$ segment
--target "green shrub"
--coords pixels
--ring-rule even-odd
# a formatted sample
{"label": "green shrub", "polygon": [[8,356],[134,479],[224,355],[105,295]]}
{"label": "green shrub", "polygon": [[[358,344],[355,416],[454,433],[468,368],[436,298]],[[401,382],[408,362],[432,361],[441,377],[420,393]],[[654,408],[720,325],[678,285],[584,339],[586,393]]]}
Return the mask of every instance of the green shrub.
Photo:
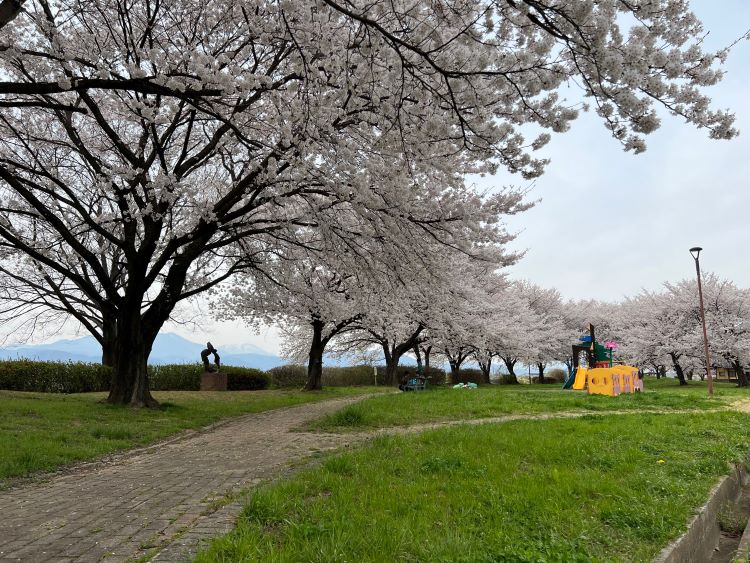
{"label": "green shrub", "polygon": [[[357,366],[337,367],[323,367],[322,382],[323,386],[374,385],[374,375],[372,367],[364,365]],[[301,388],[306,384],[308,375],[306,366],[292,364],[288,364],[268,370],[272,385],[276,387],[290,387]]]}
{"label": "green shrub", "polygon": [[268,373],[271,379],[271,383],[276,387],[290,387],[301,388],[307,383],[307,368],[300,365],[288,364],[270,369]]}
{"label": "green shrub", "polygon": [[[440,385],[444,385],[446,381],[446,372],[439,368],[431,367],[426,371],[426,375],[429,377],[428,386]],[[396,384],[405,376],[411,376],[415,375],[417,370],[416,366],[409,366],[399,365],[397,368],[397,381],[393,383]],[[378,385],[384,385],[385,383],[386,366],[377,366],[377,377]]]}
{"label": "green shrub", "polygon": [[465,383],[474,383],[478,385],[482,384],[484,381],[484,377],[482,371],[478,369],[468,368],[470,369],[461,369],[456,373],[451,373],[451,378],[452,384]]}
{"label": "green shrub", "polygon": [[21,360],[0,361],[0,389],[9,390],[66,393],[101,391],[105,391],[109,389],[111,378],[111,368],[97,364],[89,364],[77,362],[43,362],[21,359]]}
{"label": "green shrub", "polygon": [[364,365],[356,365],[358,366],[336,367],[324,367],[322,377],[323,386],[344,386],[375,385],[375,376],[372,366]]}
{"label": "green shrub", "polygon": [[228,390],[259,390],[268,389],[270,382],[270,376],[261,370],[253,368],[226,366],[222,366],[222,372],[227,372],[228,378]]}
{"label": "green shrub", "polygon": [[[99,364],[64,362],[43,362],[27,360],[0,361],[0,389],[22,391],[58,393],[76,393],[100,391],[108,391],[110,387],[112,368]],[[166,390],[195,391],[199,390],[203,366],[197,363],[191,364],[148,365],[149,388],[155,391]],[[267,374],[257,369],[231,366],[223,366],[221,370],[228,374],[228,387],[232,390],[250,390],[267,389],[270,379]]]}
{"label": "green shrub", "polygon": [[518,382],[517,378],[508,373],[501,373],[498,379],[498,383],[502,385],[513,384],[517,384]]}
{"label": "green shrub", "polygon": [[545,373],[545,379],[551,381],[551,382],[562,383],[567,379],[568,374],[566,370],[559,368],[553,368]]}
{"label": "green shrub", "polygon": [[172,390],[195,391],[200,390],[201,378],[204,369],[202,364],[196,363],[194,364],[178,364],[150,365],[148,368],[150,389],[155,391],[168,390]]}
{"label": "green shrub", "polygon": [[429,385],[436,386],[446,385],[446,373],[443,369],[431,367],[427,370],[425,370],[425,374],[429,377]]}
{"label": "green shrub", "polygon": [[[202,364],[180,364],[158,365],[149,366],[149,381],[151,390],[176,390],[193,391],[200,390],[201,379],[204,369]],[[268,389],[270,377],[260,369],[223,365],[220,371],[228,375],[228,390],[257,390]]]}

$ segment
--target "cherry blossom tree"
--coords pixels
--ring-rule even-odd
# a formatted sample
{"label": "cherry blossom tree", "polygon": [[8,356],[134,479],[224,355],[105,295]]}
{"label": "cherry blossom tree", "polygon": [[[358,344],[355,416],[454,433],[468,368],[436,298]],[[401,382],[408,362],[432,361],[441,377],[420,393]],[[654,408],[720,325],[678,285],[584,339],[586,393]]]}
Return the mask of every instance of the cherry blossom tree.
{"label": "cherry blossom tree", "polygon": [[718,279],[714,276],[706,276],[706,319],[710,332],[709,336],[712,353],[722,359],[733,368],[738,377],[738,384],[742,387],[750,386],[750,380],[744,371],[750,366],[750,290],[739,288],[731,281]]}
{"label": "cherry blossom tree", "polygon": [[515,341],[527,323],[530,312],[527,303],[506,279],[496,274],[485,282],[487,300],[481,308],[481,322],[475,326],[474,343],[474,358],[481,369],[484,383],[489,383],[494,359],[500,357],[503,351],[508,349],[509,343]]}
{"label": "cherry blossom tree", "polygon": [[308,380],[305,386],[306,390],[320,389],[322,385],[323,354],[327,345],[332,338],[343,333],[362,316],[361,302],[355,301],[355,295],[359,295],[363,288],[353,274],[343,274],[308,259],[286,256],[283,275],[278,279],[246,275],[235,277],[233,281],[234,298],[222,299],[219,314],[224,317],[226,311],[241,310],[243,319],[248,323],[271,322],[285,325],[285,331],[293,333],[295,339],[310,343],[307,354]]}
{"label": "cherry blossom tree", "polygon": [[510,284],[496,301],[498,306],[494,314],[494,320],[489,326],[480,349],[483,363],[495,356],[502,361],[508,373],[509,382],[518,383],[515,368],[519,362],[537,364],[540,368],[540,377],[543,378],[544,364],[553,358],[552,353],[556,348],[553,341],[561,325],[559,295],[556,290],[546,290],[526,280],[517,280]]}
{"label": "cherry blossom tree", "polygon": [[[246,253],[294,224],[326,229],[322,210],[345,204],[362,217],[379,212],[396,224],[411,222],[446,246],[454,244],[448,224],[466,217],[461,209],[451,209],[451,192],[465,194],[463,174],[491,172],[501,165],[528,178],[541,174],[545,160],[531,155],[549,139],[546,132],[528,141],[520,131],[526,122],[554,132],[564,132],[578,113],[556,94],[571,78],[579,84],[614,137],[634,153],[644,149],[643,136],[658,128],[657,105],[722,139],[735,136],[731,113],[713,110],[701,89],[719,81],[725,52],[705,53],[700,46],[703,29],[683,1],[626,2],[463,1],[458,10],[450,3],[341,2],[326,0],[318,3],[232,0],[122,3],[109,0],[91,3],[82,0],[2,2],[0,43],[0,238],[4,247],[28,256],[33,266],[55,273],[49,279],[64,280],[114,327],[114,369],[109,402],[153,406],[145,367],[155,336],[177,305],[240,272],[260,267]],[[412,188],[416,184],[449,206],[436,214],[413,207]],[[102,245],[114,249],[116,277],[101,261]]]}
{"label": "cherry blossom tree", "polygon": [[684,296],[667,285],[664,292],[650,292],[645,290],[625,303],[627,321],[629,329],[625,332],[624,345],[632,356],[653,363],[655,358],[662,358],[662,362],[672,366],[681,386],[687,384],[683,367],[685,357],[700,350],[699,327],[691,318]]}
{"label": "cherry blossom tree", "polygon": [[481,354],[486,348],[487,335],[496,328],[494,324],[498,319],[505,295],[504,291],[508,285],[503,274],[495,273],[503,266],[507,266],[511,262],[488,264],[484,262],[471,261],[463,257],[450,258],[450,268],[446,271],[452,276],[443,280],[446,286],[438,305],[430,318],[424,321],[428,327],[429,343],[440,350],[450,366],[453,381],[457,382],[458,374],[464,362],[471,358],[484,360],[483,377],[485,382],[489,384],[489,371],[492,357],[485,357]]}
{"label": "cherry blossom tree", "polygon": [[535,363],[538,369],[540,383],[544,383],[544,371],[548,362],[553,361],[557,358],[559,351],[569,339],[569,334],[565,329],[562,300],[558,290],[544,288],[524,280],[519,283],[519,289],[528,306],[531,322],[527,323],[524,333],[528,341],[527,352],[522,359],[527,363]]}
{"label": "cherry blossom tree", "polygon": [[[749,383],[744,371],[750,361],[750,342],[748,328],[750,324],[750,291],[739,288],[730,281],[721,279],[713,273],[704,274],[702,281],[706,314],[706,322],[713,365],[724,364],[735,369],[740,386],[748,386]],[[685,330],[690,336],[690,348],[683,354],[694,371],[705,374],[705,363],[697,284],[695,280],[683,280],[676,283],[664,284],[672,302],[683,311]]]}

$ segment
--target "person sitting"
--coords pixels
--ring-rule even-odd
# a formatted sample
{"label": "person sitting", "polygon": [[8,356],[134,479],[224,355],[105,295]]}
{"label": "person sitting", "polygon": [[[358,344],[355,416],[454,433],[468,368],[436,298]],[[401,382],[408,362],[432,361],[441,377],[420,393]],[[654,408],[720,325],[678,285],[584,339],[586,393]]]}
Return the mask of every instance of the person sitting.
{"label": "person sitting", "polygon": [[409,379],[409,372],[407,371],[406,370],[400,379],[399,384],[399,389],[402,391],[406,391],[408,390],[407,386]]}

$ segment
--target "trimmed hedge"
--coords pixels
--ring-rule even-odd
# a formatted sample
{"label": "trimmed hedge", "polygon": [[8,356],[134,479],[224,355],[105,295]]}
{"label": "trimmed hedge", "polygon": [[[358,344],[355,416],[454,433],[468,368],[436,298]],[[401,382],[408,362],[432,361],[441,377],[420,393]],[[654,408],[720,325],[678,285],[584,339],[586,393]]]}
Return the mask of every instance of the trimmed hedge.
{"label": "trimmed hedge", "polygon": [[[429,377],[428,386],[444,385],[446,382],[446,373],[443,369],[431,367],[426,371],[426,375]],[[416,366],[409,366],[399,365],[397,368],[397,384],[405,375],[410,376],[415,375],[417,370]],[[386,368],[385,366],[377,366],[378,376],[378,385],[384,385]]]}
{"label": "trimmed hedge", "polygon": [[[0,389],[10,390],[61,393],[77,393],[109,390],[111,378],[111,368],[98,364],[66,362],[44,362],[25,360],[0,361]],[[200,364],[149,365],[149,386],[151,390],[171,390],[196,391],[200,389],[200,381],[204,366]],[[222,371],[228,373],[228,386],[230,390],[257,390],[269,388],[270,377],[265,372],[256,369],[232,366],[223,366]]]}
{"label": "trimmed hedge", "polygon": [[177,364],[151,365],[148,367],[149,377],[149,390],[156,391],[175,390],[196,391],[200,390],[200,385],[201,375],[204,370],[202,364]]}
{"label": "trimmed hedge", "polygon": [[547,371],[544,378],[550,380],[556,383],[564,383],[568,376],[567,370],[559,368],[554,368]]}
{"label": "trimmed hedge", "polygon": [[76,362],[41,362],[22,359],[18,360],[0,361],[0,389],[20,391],[29,391],[59,393],[68,393],[102,391],[109,389],[111,378],[111,368],[97,364],[91,364]]}
{"label": "trimmed hedge", "polygon": [[266,389],[270,386],[271,377],[265,372],[259,369],[242,367],[226,366],[221,369],[228,374],[228,390],[261,390]]}
{"label": "trimmed hedge", "polygon": [[278,387],[288,387],[301,388],[307,383],[307,368],[301,365],[287,364],[286,365],[278,366],[268,370],[273,386]]}
{"label": "trimmed hedge", "polygon": [[338,367],[323,367],[322,382],[323,386],[352,386],[375,385],[375,375],[372,366],[364,365],[356,365],[358,366]]}
{"label": "trimmed hedge", "polygon": [[[322,386],[352,386],[375,385],[375,377],[372,366],[359,365],[344,367],[323,367],[322,374]],[[307,381],[307,367],[299,364],[287,364],[267,370],[273,386],[282,387],[303,388]],[[378,380],[383,380],[379,375]]]}
{"label": "trimmed hedge", "polygon": [[483,374],[481,370],[472,368],[468,368],[466,369],[461,369],[455,374],[451,373],[451,378],[452,384],[465,383],[474,383],[478,385],[483,384]]}

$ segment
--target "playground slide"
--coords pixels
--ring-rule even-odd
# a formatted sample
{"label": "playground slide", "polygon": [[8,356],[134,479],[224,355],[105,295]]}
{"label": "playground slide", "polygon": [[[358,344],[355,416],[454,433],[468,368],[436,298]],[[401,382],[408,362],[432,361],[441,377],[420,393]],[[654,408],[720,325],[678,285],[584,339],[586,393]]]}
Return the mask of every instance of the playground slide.
{"label": "playground slide", "polygon": [[570,389],[572,386],[575,379],[575,375],[574,373],[570,373],[570,374],[566,379],[562,387],[563,390]]}
{"label": "playground slide", "polygon": [[588,369],[583,367],[578,367],[575,374],[575,380],[572,388],[575,390],[584,390],[586,387],[586,381]]}

